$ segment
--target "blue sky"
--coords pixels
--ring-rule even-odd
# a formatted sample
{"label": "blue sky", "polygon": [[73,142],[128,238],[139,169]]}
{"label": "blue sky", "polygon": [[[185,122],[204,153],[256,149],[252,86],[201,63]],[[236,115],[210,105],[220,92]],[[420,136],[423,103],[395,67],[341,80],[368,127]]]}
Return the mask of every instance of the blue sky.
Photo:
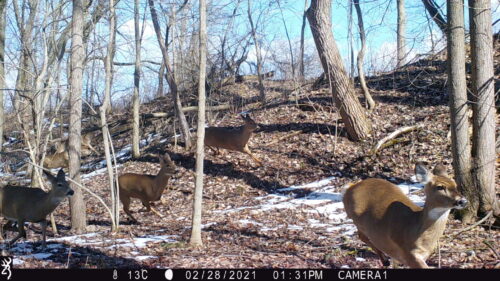
{"label": "blue sky", "polygon": [[[387,71],[392,69],[394,64],[396,45],[396,0],[365,0],[361,2],[367,36],[368,47],[365,59],[365,67],[368,74],[380,71]],[[442,37],[439,30],[432,22],[429,25],[425,10],[420,0],[406,0],[406,10],[408,19],[407,28],[407,41],[410,58],[418,54],[429,53],[434,38],[437,51],[444,47],[444,41],[435,41]],[[272,9],[259,9],[266,11],[258,25],[262,28],[259,33],[262,43],[263,53],[266,58],[266,71],[275,70],[271,59],[272,55],[289,60],[289,53],[281,14],[275,4]],[[118,16],[118,25],[120,34],[117,38],[118,50],[115,61],[133,61],[134,54],[132,42],[128,39],[133,38],[132,1],[120,1],[117,8]],[[333,33],[347,68],[349,59],[348,23],[348,0],[332,0],[332,17]],[[296,52],[298,50],[304,5],[304,1],[294,0],[280,0],[283,11],[283,16]],[[147,22],[142,51],[142,58],[161,62],[161,56],[153,29],[149,19],[149,9],[146,9]],[[118,95],[130,95],[133,84],[133,67],[115,67],[115,82],[113,90]],[[143,80],[141,92],[151,94],[156,90],[157,74],[143,66]],[[231,12],[236,1],[230,0],[213,0],[208,2],[212,5],[216,5],[210,17],[214,18]],[[246,14],[247,0],[243,0],[240,5],[239,15],[234,24],[237,33],[248,33],[248,20]],[[210,46],[209,51],[213,53],[218,46],[217,36],[226,26],[215,26],[208,24]],[[15,46],[10,45],[11,68],[7,70],[7,81],[12,87],[15,80],[15,59],[18,55]],[[106,40],[97,40],[101,51],[105,51],[108,30],[107,21],[101,21],[96,27],[96,32],[106,38]],[[308,24],[306,30],[306,52],[316,57],[316,51]],[[353,12],[353,35],[356,56],[358,46],[358,34],[356,13]],[[492,0],[493,21],[497,20],[500,16],[499,0]],[[311,65],[309,76],[319,75],[322,71],[321,66],[317,63]],[[268,6],[271,1],[263,1],[253,0],[253,10]],[[255,53],[252,49],[247,60],[255,61]],[[437,2],[445,10],[445,0],[437,0]],[[98,62],[95,69],[102,72],[102,63]],[[197,6],[199,2],[192,0],[190,5]],[[495,32],[499,31],[500,23],[494,27]],[[103,83],[99,88],[99,93],[103,92]],[[242,71],[249,72],[249,67],[244,67]],[[432,30],[434,37],[430,36]],[[253,17],[258,17],[256,12]],[[294,57],[299,57],[295,52]],[[143,6],[141,12],[145,11]]]}

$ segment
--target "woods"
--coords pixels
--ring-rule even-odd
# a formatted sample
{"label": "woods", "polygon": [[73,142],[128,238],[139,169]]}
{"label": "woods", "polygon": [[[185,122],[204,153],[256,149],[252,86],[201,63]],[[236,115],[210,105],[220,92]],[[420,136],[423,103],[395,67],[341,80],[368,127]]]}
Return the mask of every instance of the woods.
{"label": "woods", "polygon": [[0,0],[0,206],[2,251],[20,268],[381,268],[399,264],[411,268],[498,268],[500,166],[498,82],[500,53],[499,4],[491,1],[346,1],[176,0],[92,1]]}

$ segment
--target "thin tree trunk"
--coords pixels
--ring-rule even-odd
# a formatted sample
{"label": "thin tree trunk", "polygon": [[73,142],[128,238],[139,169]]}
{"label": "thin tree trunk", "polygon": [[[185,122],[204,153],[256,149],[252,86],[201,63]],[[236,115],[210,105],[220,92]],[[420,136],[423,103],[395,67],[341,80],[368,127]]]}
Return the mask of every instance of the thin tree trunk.
{"label": "thin tree trunk", "polygon": [[406,19],[405,0],[397,0],[397,68],[403,66],[406,62],[406,40],[405,42],[406,36]]}
{"label": "thin tree trunk", "polygon": [[422,0],[423,3],[427,11],[432,19],[440,29],[444,35],[445,33],[446,35],[446,29],[447,27],[445,18],[444,18],[439,9],[437,5],[434,1],[435,0]]}
{"label": "thin tree trunk", "polygon": [[360,33],[361,49],[358,54],[357,61],[358,78],[359,78],[364,97],[365,97],[366,107],[368,110],[372,110],[377,106],[371,95],[365,80],[364,70],[363,66],[365,50],[366,50],[366,38],[363,21],[362,14],[359,2],[359,0],[354,0],[354,5],[356,10],[358,21],[359,31]]}
{"label": "thin tree trunk", "polygon": [[168,83],[172,94],[174,99],[174,103],[177,117],[179,121],[181,128],[182,136],[185,143],[186,149],[188,149],[192,146],[191,141],[191,135],[189,129],[189,125],[185,116],[182,110],[182,106],[176,83],[175,78],[173,74],[173,70],[169,62],[167,49],[162,36],[157,14],[155,9],[153,0],[148,0],[151,16],[157,39],[162,53],[163,61],[167,70],[166,77]]}
{"label": "thin tree trunk", "polygon": [[258,40],[256,32],[256,27],[253,21],[251,13],[251,0],[248,0],[247,14],[248,16],[251,28],[251,32],[255,47],[256,51],[257,66],[257,70],[258,82],[259,86],[260,100],[264,103],[266,99],[265,89],[264,87],[262,75],[261,76],[262,70],[262,59],[259,41]]}
{"label": "thin tree trunk", "polygon": [[283,13],[279,0],[277,0],[278,7],[279,7],[282,20],[285,29],[285,33],[287,38],[291,60],[292,75],[292,79],[295,79],[295,65],[293,51],[291,42],[288,30]]}
{"label": "thin tree trunk", "polygon": [[304,42],[305,31],[306,21],[306,13],[308,5],[308,0],[305,0],[305,4],[304,9],[302,21],[301,31],[300,40],[300,64],[299,68],[300,74],[300,81],[305,81],[305,75],[304,56],[305,49]]}
{"label": "thin tree trunk", "polygon": [[135,50],[136,54],[135,58],[134,81],[133,106],[133,123],[132,146],[132,153],[134,158],[140,157],[140,151],[139,147],[140,135],[139,127],[140,119],[139,113],[140,101],[139,97],[140,83],[141,52],[141,37],[139,27],[139,0],[134,0],[134,18],[135,40]]}
{"label": "thin tree trunk", "polygon": [[471,36],[472,80],[472,90],[474,99],[473,108],[473,139],[472,152],[475,161],[473,172],[479,192],[479,215],[484,215],[492,209],[497,219],[500,217],[500,206],[496,197],[495,182],[495,164],[496,160],[495,145],[495,138],[496,118],[495,114],[494,87],[493,43],[492,34],[491,1],[487,0],[469,0],[470,32]]}
{"label": "thin tree trunk", "polygon": [[163,96],[164,83],[165,75],[166,77],[165,70],[165,65],[162,63],[159,69],[158,74],[158,86],[157,90],[156,97],[160,97]]}
{"label": "thin tree trunk", "polygon": [[204,147],[205,125],[205,87],[206,65],[206,33],[206,4],[205,0],[200,0],[199,3],[200,16],[199,29],[199,72],[198,95],[198,111],[197,134],[196,167],[195,193],[193,203],[193,208],[192,229],[190,243],[193,246],[202,246],[201,231],[202,200],[203,188],[203,175]]}
{"label": "thin tree trunk", "polygon": [[[80,173],[81,127],[82,105],[83,69],[83,62],[85,58],[85,52],[83,42],[83,5],[82,0],[73,0],[72,23],[71,67],[70,109],[69,140],[69,177],[74,181],[79,184],[81,183]],[[86,208],[82,191],[77,184],[71,183],[71,187],[74,191],[74,195],[70,199],[71,223],[73,232],[78,233],[83,233],[86,229]]]}
{"label": "thin tree trunk", "polygon": [[106,115],[110,107],[110,94],[112,86],[113,76],[113,65],[112,63],[114,59],[115,49],[116,18],[114,4],[115,6],[114,0],[109,0],[110,7],[109,38],[105,60],[105,91],[103,104],[100,108],[101,125],[103,137],[103,142],[110,189],[112,205],[112,213],[114,217],[114,223],[112,226],[112,231],[117,231],[119,226],[119,189],[115,181],[113,170],[111,151],[111,142]]}
{"label": "thin tree trunk", "polygon": [[447,0],[448,29],[448,38],[447,42],[448,50],[448,88],[450,100],[451,132],[453,163],[455,177],[458,187],[463,195],[468,199],[469,203],[465,209],[461,213],[463,222],[470,223],[475,219],[479,202],[478,193],[472,179],[471,168],[471,151],[469,131],[470,126],[468,117],[467,90],[465,69],[464,28],[464,19],[463,0]]}
{"label": "thin tree trunk", "polygon": [[5,71],[4,67],[5,59],[5,41],[6,19],[6,4],[7,0],[0,0],[0,150],[1,152],[3,147],[4,133],[4,125],[5,121],[4,112],[4,98],[5,78]]}
{"label": "thin tree trunk", "polygon": [[355,141],[366,139],[371,134],[371,123],[367,118],[363,109],[359,101],[355,96],[354,89],[345,70],[343,63],[332,32],[331,19],[331,0],[322,1],[312,0],[311,5],[307,12],[307,16],[324,71],[331,84],[332,92],[336,105],[339,110],[347,132],[350,138]]}

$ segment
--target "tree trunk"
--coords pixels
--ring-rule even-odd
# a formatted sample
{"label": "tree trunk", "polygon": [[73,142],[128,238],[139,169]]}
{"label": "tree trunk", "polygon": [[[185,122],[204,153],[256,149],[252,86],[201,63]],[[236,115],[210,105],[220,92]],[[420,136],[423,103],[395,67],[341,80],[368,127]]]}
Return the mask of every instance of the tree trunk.
{"label": "tree trunk", "polygon": [[133,123],[132,146],[132,153],[134,158],[140,158],[140,151],[139,144],[140,140],[139,121],[140,123],[139,114],[140,101],[139,96],[140,77],[141,57],[141,37],[139,27],[139,0],[134,0],[134,18],[135,40],[135,50],[136,54],[135,58],[134,81],[133,106]]}
{"label": "tree trunk", "polygon": [[4,98],[5,78],[5,71],[4,67],[5,59],[5,41],[6,19],[6,4],[7,0],[0,0],[0,151],[2,151],[4,137],[4,125],[5,121],[4,112]]}
{"label": "tree trunk", "polygon": [[372,110],[375,108],[376,104],[371,95],[365,80],[364,69],[363,64],[364,60],[364,56],[366,48],[366,38],[363,21],[362,14],[359,2],[359,0],[354,0],[354,5],[356,10],[358,21],[359,32],[360,32],[361,49],[358,54],[357,61],[358,78],[359,78],[364,97],[365,97],[366,107],[368,110]]}
{"label": "tree trunk", "polygon": [[165,65],[162,63],[158,71],[158,86],[157,90],[156,97],[160,97],[163,96],[164,83],[165,75],[166,77],[165,70]]}
{"label": "tree trunk", "polygon": [[344,67],[332,32],[331,19],[331,0],[312,0],[310,7],[306,13],[324,71],[330,82],[334,99],[343,121],[348,134],[351,139],[355,141],[366,139],[371,134],[371,123],[367,118],[359,101],[355,95],[353,86],[350,82]]}
{"label": "tree trunk", "polygon": [[406,21],[405,0],[397,0],[397,68],[399,68],[406,63],[406,40],[405,42],[406,36]]}
{"label": "tree trunk", "polygon": [[106,115],[109,111],[110,106],[110,94],[112,86],[113,76],[113,63],[115,51],[116,18],[114,4],[115,6],[114,0],[109,1],[110,6],[109,33],[109,40],[107,48],[107,53],[105,59],[105,91],[103,103],[99,110],[100,114],[104,149],[110,189],[112,205],[112,214],[114,218],[114,223],[112,226],[112,231],[117,231],[119,226],[119,188],[115,181],[115,176],[113,172],[113,167],[111,153],[112,145],[107,122]]}
{"label": "tree trunk", "polygon": [[155,9],[153,0],[148,0],[152,20],[158,42],[162,53],[163,61],[167,70],[166,77],[168,83],[174,100],[176,115],[179,120],[180,125],[183,139],[185,143],[186,149],[188,149],[192,146],[191,141],[191,135],[189,129],[189,125],[185,116],[182,110],[182,106],[179,95],[175,78],[173,74],[173,70],[169,62],[167,49],[162,36],[157,14]]}
{"label": "tree trunk", "polygon": [[283,13],[283,11],[281,7],[280,2],[281,1],[277,0],[277,4],[280,10],[281,17],[285,31],[289,47],[290,56],[291,60],[292,78],[294,81],[295,79],[295,64],[293,50],[289,34],[285,19]]}
{"label": "tree trunk", "polygon": [[492,26],[491,11],[491,1],[487,0],[469,0],[469,6],[471,45],[472,71],[472,91],[474,99],[473,108],[473,137],[472,154],[475,160],[473,173],[479,193],[479,215],[484,215],[489,211],[493,210],[496,217],[500,218],[500,207],[496,198],[495,181],[495,164],[496,160],[495,145],[495,134],[496,120],[494,103],[494,75],[493,52]]}
{"label": "tree trunk", "polygon": [[300,76],[300,81],[305,81],[305,73],[304,58],[304,54],[305,50],[304,43],[305,30],[306,22],[306,13],[308,4],[308,0],[305,0],[305,4],[304,9],[302,21],[301,31],[300,40],[300,64],[299,68]]}
{"label": "tree trunk", "polygon": [[193,203],[193,208],[192,229],[190,243],[193,246],[202,246],[201,231],[202,200],[203,188],[203,175],[204,147],[205,125],[205,87],[206,65],[206,33],[206,4],[205,0],[200,0],[199,3],[200,16],[199,29],[199,72],[198,95],[198,111],[197,134],[196,165],[196,172],[195,191]]}
{"label": "tree trunk", "polygon": [[260,97],[261,102],[265,103],[266,99],[265,88],[263,83],[263,79],[261,74],[262,72],[262,59],[259,41],[258,40],[256,32],[256,28],[257,28],[253,21],[251,13],[251,0],[248,0],[247,14],[248,16],[251,28],[251,33],[254,43],[256,51],[257,67],[257,72],[259,89]]}
{"label": "tree trunk", "polygon": [[469,130],[470,125],[468,117],[467,90],[465,69],[464,28],[464,13],[462,0],[448,0],[447,4],[448,26],[447,38],[448,54],[448,88],[450,100],[451,130],[453,165],[455,177],[458,187],[463,195],[468,199],[469,203],[467,207],[461,212],[462,220],[467,223],[474,221],[479,203],[478,193],[472,179],[471,168],[471,152]]}
{"label": "tree trunk", "polygon": [[435,0],[422,0],[423,3],[426,9],[430,16],[436,24],[439,27],[443,34],[446,34],[447,24],[446,26],[446,21],[440,11],[438,6],[437,5],[434,1]]}
{"label": "tree trunk", "polygon": [[[81,127],[82,105],[83,69],[83,62],[85,58],[85,54],[83,42],[83,5],[82,0],[73,0],[72,23],[71,67],[70,109],[69,140],[69,175],[72,180],[79,184],[81,183],[80,173]],[[77,184],[71,183],[71,187],[74,191],[74,195],[70,199],[71,221],[72,231],[76,233],[83,233],[86,229],[86,208],[82,191]]]}

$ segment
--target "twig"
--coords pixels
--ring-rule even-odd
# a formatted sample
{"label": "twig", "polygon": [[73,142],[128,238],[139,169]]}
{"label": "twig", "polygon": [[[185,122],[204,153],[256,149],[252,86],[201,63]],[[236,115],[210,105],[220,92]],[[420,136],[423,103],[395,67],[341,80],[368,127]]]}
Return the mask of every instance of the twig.
{"label": "twig", "polygon": [[279,138],[278,139],[267,144],[265,145],[268,146],[273,145],[280,142],[284,140],[300,134],[303,132],[300,129],[299,131],[295,131]]}
{"label": "twig", "polygon": [[382,139],[378,142],[370,152],[369,155],[374,155],[378,153],[378,152],[382,147],[385,143],[393,139],[402,134],[421,129],[424,126],[421,124],[418,125],[410,126],[403,127],[398,129]]}
{"label": "twig", "polygon": [[448,237],[452,238],[463,232],[467,231],[479,225],[488,219],[493,213],[493,211],[490,211],[487,215],[477,222],[472,225],[462,229],[453,234],[450,234]]}

